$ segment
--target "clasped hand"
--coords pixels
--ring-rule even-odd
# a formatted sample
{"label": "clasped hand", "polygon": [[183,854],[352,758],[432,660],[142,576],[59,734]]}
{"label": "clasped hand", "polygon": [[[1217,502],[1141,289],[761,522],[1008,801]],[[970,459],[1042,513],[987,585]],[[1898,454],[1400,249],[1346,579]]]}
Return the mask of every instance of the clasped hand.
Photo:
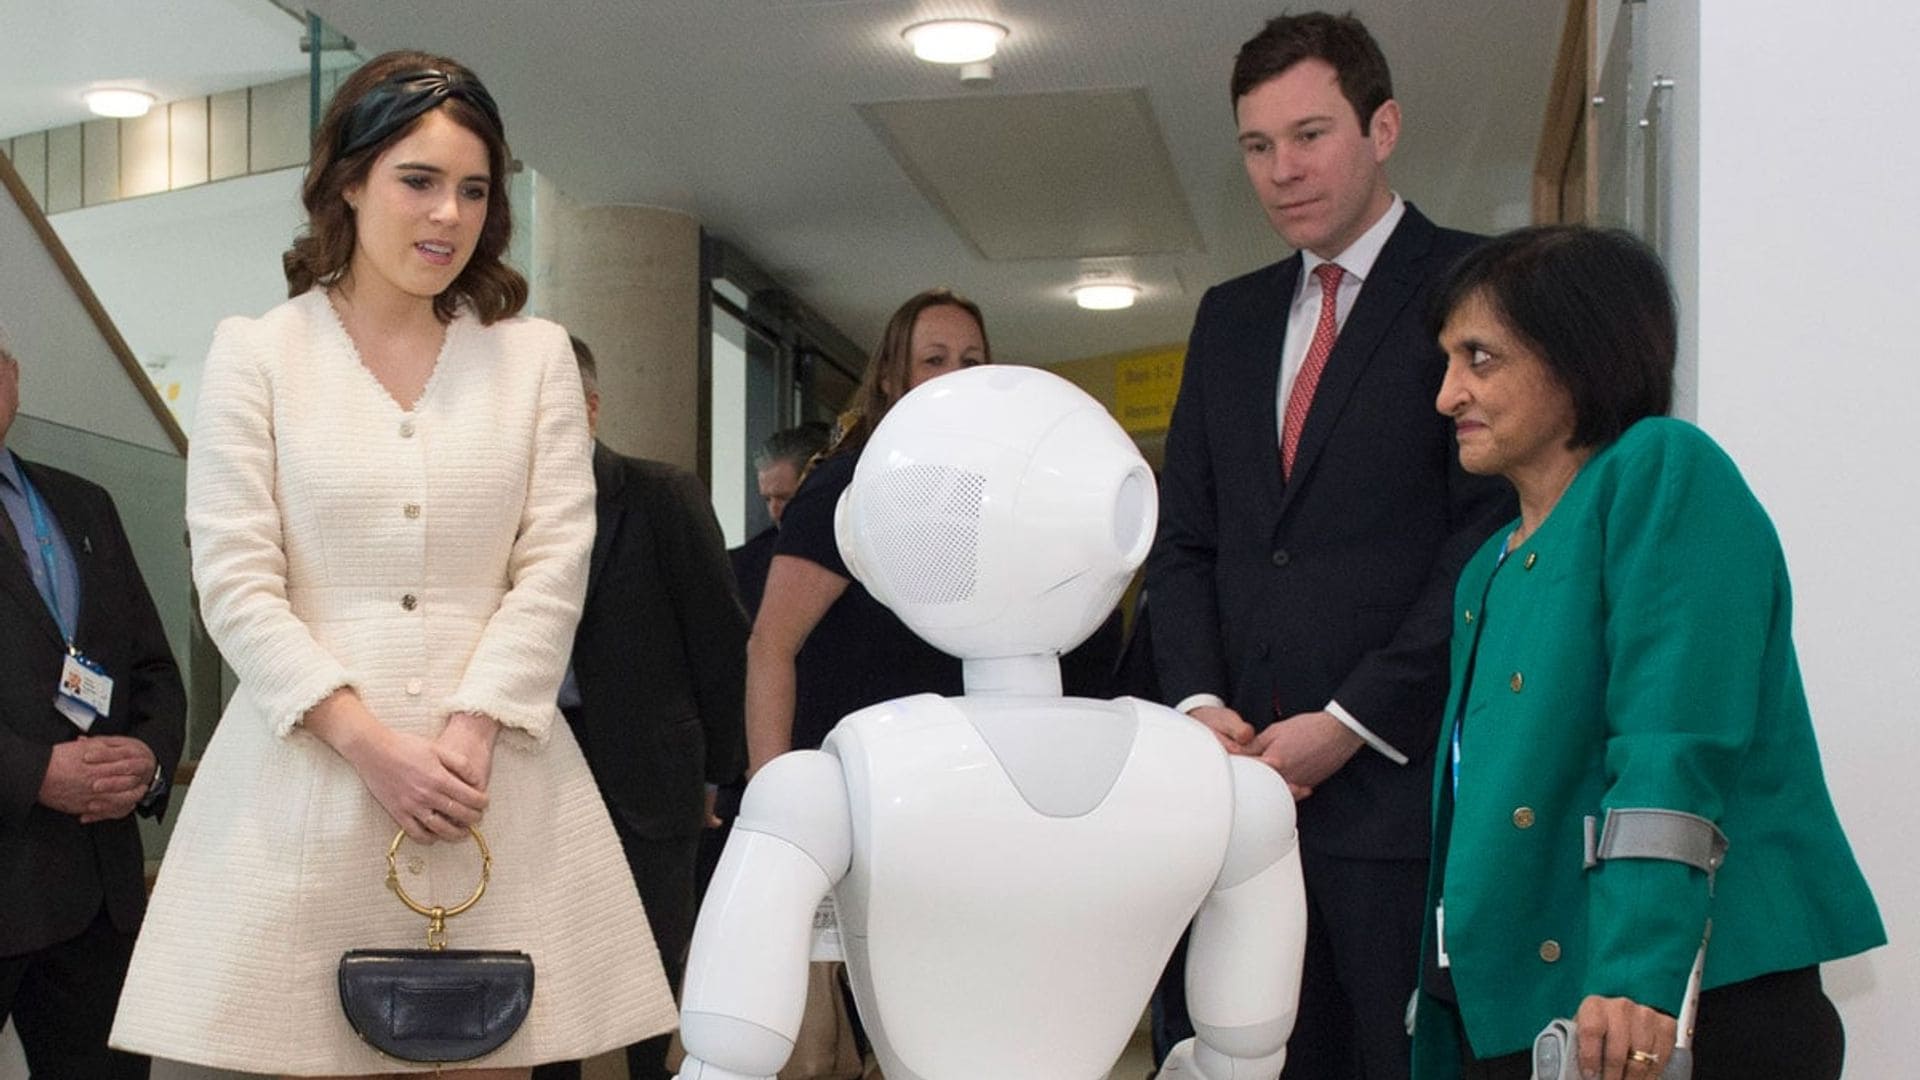
{"label": "clasped hand", "polygon": [[1328,711],[1303,713],[1281,719],[1258,732],[1231,708],[1203,706],[1191,709],[1189,714],[1207,726],[1230,754],[1257,756],[1282,776],[1297,802],[1310,796],[1314,788],[1340,769],[1362,745],[1362,740]]}
{"label": "clasped hand", "polygon": [[123,735],[83,736],[54,746],[38,795],[39,802],[51,809],[78,817],[82,824],[122,818],[134,810],[151,786],[157,761],[150,747],[138,739]]}
{"label": "clasped hand", "polygon": [[304,724],[343,756],[354,768],[369,791],[410,839],[423,844],[464,839],[468,829],[479,822],[487,806],[493,747],[500,726],[496,720],[475,712],[451,713],[441,731],[432,738],[392,730],[379,721],[352,690],[342,689],[309,711]]}

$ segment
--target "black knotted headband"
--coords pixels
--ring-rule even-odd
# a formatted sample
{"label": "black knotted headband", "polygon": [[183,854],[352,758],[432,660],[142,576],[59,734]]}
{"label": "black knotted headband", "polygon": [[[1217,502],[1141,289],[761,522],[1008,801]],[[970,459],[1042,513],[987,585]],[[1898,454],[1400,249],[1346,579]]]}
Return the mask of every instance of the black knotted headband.
{"label": "black knotted headband", "polygon": [[474,106],[487,118],[497,133],[505,134],[496,104],[484,86],[476,78],[429,69],[416,71],[396,73],[369,90],[352,108],[340,131],[338,157],[346,157],[384,141],[448,99],[457,98]]}

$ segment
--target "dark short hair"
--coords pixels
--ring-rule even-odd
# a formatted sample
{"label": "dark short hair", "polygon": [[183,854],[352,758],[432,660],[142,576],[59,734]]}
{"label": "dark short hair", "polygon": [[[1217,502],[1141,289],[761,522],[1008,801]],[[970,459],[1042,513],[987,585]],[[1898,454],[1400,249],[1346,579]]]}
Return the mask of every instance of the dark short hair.
{"label": "dark short hair", "polygon": [[936,287],[917,294],[906,301],[891,316],[885,328],[878,348],[871,358],[855,391],[851,410],[830,453],[835,454],[854,452],[862,448],[886,413],[906,391],[912,366],[911,335],[919,316],[931,308],[946,306],[957,308],[969,314],[979,328],[987,362],[991,363],[991,350],[981,309],[972,301],[948,288]]}
{"label": "dark short hair", "polygon": [[1296,15],[1281,15],[1270,20],[1260,32],[1243,44],[1235,59],[1230,85],[1230,99],[1233,104],[1264,83],[1279,76],[1303,60],[1318,59],[1335,68],[1342,93],[1354,109],[1362,134],[1369,133],[1372,116],[1393,96],[1391,76],[1385,56],[1364,24],[1350,13],[1339,17],[1322,11]]}
{"label": "dark short hair", "polygon": [[583,382],[589,390],[597,390],[597,363],[590,347],[579,336],[569,334],[569,341],[576,360],[577,367]]}
{"label": "dark short hair", "polygon": [[1555,380],[1569,392],[1576,415],[1571,447],[1601,446],[1613,441],[1637,420],[1670,412],[1677,344],[1677,320],[1671,284],[1659,256],[1644,242],[1626,231],[1578,225],[1547,225],[1520,229],[1494,239],[1463,257],[1433,298],[1428,325],[1436,338],[1456,309],[1476,297],[1487,303],[1501,322],[1541,357]]}
{"label": "dark short hair", "polygon": [[798,470],[804,468],[809,460],[826,448],[831,432],[829,425],[820,421],[809,421],[796,426],[776,431],[767,437],[755,456],[755,469],[763,469],[777,463],[790,463]]}
{"label": "dark short hair", "polygon": [[429,111],[441,112],[480,138],[487,150],[491,183],[485,217],[475,249],[459,276],[432,303],[441,322],[451,321],[463,301],[469,304],[484,325],[518,313],[529,294],[526,279],[502,261],[513,229],[507,190],[512,159],[491,100],[471,70],[450,58],[414,51],[393,51],[373,58],[342,81],[313,136],[301,200],[308,214],[307,226],[282,259],[291,297],[337,282],[350,266],[356,240],[355,217],[345,200],[346,189],[365,180],[375,159],[417,127],[425,112],[370,144],[355,147],[357,130],[367,125],[367,110],[358,108],[371,94],[394,95],[396,85],[428,73],[473,91],[448,94]]}

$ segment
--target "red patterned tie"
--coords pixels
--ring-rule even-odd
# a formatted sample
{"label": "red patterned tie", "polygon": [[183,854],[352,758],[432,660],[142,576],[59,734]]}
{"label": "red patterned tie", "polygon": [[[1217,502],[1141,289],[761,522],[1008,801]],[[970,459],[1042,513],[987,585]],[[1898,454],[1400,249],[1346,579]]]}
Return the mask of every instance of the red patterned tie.
{"label": "red patterned tie", "polygon": [[1290,391],[1284,415],[1281,446],[1283,478],[1290,478],[1301,433],[1317,387],[1339,331],[1337,312],[1338,289],[1343,275],[1342,267],[1330,262],[1319,265],[1313,272],[1320,282],[1322,296],[1319,316],[1306,356]]}

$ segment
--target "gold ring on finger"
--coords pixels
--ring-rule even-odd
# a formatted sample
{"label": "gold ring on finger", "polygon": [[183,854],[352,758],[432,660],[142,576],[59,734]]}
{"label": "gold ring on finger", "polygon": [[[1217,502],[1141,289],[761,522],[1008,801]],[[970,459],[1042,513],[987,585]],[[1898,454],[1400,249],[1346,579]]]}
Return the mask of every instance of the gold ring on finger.
{"label": "gold ring on finger", "polygon": [[1633,1061],[1646,1064],[1651,1066],[1659,1064],[1660,1059],[1657,1055],[1641,1050],[1629,1050],[1628,1058]]}

